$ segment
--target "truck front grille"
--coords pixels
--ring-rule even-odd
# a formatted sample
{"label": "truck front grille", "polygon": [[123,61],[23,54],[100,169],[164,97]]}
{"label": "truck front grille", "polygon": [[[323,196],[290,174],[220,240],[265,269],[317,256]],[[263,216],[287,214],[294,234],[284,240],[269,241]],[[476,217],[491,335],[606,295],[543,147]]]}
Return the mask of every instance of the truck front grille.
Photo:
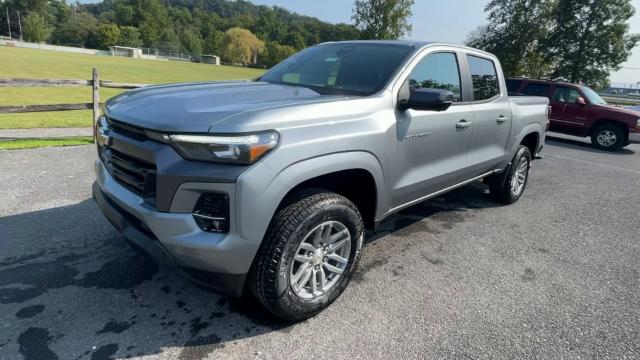
{"label": "truck front grille", "polygon": [[116,181],[131,191],[144,198],[145,201],[155,204],[156,174],[156,169],[155,165],[110,148],[100,148],[102,160],[109,172]]}
{"label": "truck front grille", "polygon": [[131,125],[115,120],[111,118],[107,118],[107,123],[110,129],[130,138],[140,141],[144,141],[148,139],[145,133],[144,129]]}

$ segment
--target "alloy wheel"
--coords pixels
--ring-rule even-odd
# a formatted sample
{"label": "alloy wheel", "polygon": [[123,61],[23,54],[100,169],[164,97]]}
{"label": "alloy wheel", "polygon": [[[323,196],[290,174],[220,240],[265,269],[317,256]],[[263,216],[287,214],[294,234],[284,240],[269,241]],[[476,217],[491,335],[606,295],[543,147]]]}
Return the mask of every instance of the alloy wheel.
{"label": "alloy wheel", "polygon": [[347,267],[351,250],[351,234],[345,225],[337,221],[327,221],[315,227],[306,235],[296,251],[290,267],[290,284],[294,293],[302,299],[313,299],[325,294],[335,286],[343,275]]}
{"label": "alloy wheel", "polygon": [[518,196],[521,194],[524,188],[528,174],[528,163],[526,157],[521,157],[516,165],[516,170],[511,179],[511,191],[513,195]]}
{"label": "alloy wheel", "polygon": [[599,145],[603,146],[604,147],[609,147],[613,146],[616,142],[617,141],[617,137],[614,131],[607,129],[598,133],[597,138],[596,138]]}

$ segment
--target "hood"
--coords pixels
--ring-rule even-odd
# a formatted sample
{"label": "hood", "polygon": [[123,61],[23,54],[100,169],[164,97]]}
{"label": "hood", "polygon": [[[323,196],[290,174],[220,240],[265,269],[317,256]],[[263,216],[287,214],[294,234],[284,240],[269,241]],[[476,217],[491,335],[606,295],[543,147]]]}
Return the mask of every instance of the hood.
{"label": "hood", "polygon": [[634,111],[634,110],[621,107],[617,107],[612,105],[595,105],[595,107],[604,110],[618,114],[623,116],[632,120],[636,120],[640,118],[640,112],[638,111]]}
{"label": "hood", "polygon": [[326,101],[335,96],[323,96],[308,88],[256,82],[220,82],[175,84],[146,87],[124,93],[108,100],[105,105],[107,115],[116,120],[137,126],[160,131],[175,132],[208,132],[213,124],[242,113],[271,108]]}

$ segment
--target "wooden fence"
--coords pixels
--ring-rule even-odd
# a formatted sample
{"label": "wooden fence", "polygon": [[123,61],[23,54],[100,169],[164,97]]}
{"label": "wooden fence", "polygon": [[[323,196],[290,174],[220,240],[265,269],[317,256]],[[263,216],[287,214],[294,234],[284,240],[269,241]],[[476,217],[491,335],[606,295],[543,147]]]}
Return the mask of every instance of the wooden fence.
{"label": "wooden fence", "polygon": [[[92,102],[86,103],[60,104],[38,105],[24,105],[0,106],[0,114],[15,113],[40,112],[77,110],[82,110],[93,109],[93,125],[97,122],[100,115],[100,98],[99,91],[101,87],[106,88],[132,89],[147,86],[147,84],[118,83],[106,80],[100,80],[98,70],[94,67],[91,80],[66,80],[44,79],[20,79],[8,78],[4,79],[0,78],[0,87],[61,87],[92,86]],[[95,125],[93,127],[95,132]]]}

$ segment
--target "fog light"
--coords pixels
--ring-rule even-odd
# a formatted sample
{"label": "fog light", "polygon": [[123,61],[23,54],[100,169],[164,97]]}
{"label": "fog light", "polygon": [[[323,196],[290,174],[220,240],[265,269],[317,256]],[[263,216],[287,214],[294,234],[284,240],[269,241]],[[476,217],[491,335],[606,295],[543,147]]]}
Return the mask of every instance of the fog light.
{"label": "fog light", "polygon": [[224,233],[229,231],[229,203],[228,196],[224,194],[215,194],[204,194],[200,196],[195,206],[192,214],[197,224],[203,231]]}

